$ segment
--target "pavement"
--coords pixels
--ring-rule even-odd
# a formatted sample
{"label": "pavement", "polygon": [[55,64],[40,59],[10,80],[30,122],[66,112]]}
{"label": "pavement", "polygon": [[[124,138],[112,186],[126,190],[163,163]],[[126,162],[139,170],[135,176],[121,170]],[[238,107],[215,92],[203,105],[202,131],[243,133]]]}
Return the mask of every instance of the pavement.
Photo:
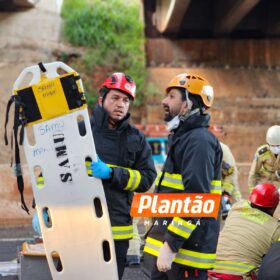
{"label": "pavement", "polygon": [[[24,241],[29,240],[33,240],[34,232],[31,226],[15,226],[11,227],[1,227],[0,230],[0,280],[17,280],[19,279],[17,275],[19,265],[17,262],[17,257],[19,249]],[[149,278],[143,273],[142,268],[143,262],[139,265],[132,266],[130,267],[126,267],[122,280],[148,280]],[[39,279],[29,279],[32,280],[41,280]]]}

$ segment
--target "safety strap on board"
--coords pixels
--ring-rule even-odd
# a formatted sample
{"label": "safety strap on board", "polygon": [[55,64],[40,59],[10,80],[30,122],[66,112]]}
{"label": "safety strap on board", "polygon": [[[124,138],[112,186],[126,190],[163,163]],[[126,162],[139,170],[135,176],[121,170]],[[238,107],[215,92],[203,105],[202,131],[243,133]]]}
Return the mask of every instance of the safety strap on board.
{"label": "safety strap on board", "polygon": [[[41,61],[38,65],[41,71],[41,79],[39,83],[26,87],[14,90],[13,94],[7,104],[6,111],[4,141],[5,139],[5,145],[8,145],[7,128],[11,106],[14,102],[14,117],[13,132],[11,136],[11,146],[13,150],[13,137],[14,139],[14,158],[15,162],[14,167],[14,172],[17,179],[17,184],[21,199],[21,206],[29,215],[29,210],[25,202],[23,193],[24,191],[24,183],[22,173],[20,157],[19,146],[23,144],[24,134],[24,127],[45,121],[86,107],[86,100],[82,89],[79,83],[80,76],[76,72],[72,72],[49,79],[45,75],[46,69]],[[13,163],[13,157],[11,160],[11,166]]]}

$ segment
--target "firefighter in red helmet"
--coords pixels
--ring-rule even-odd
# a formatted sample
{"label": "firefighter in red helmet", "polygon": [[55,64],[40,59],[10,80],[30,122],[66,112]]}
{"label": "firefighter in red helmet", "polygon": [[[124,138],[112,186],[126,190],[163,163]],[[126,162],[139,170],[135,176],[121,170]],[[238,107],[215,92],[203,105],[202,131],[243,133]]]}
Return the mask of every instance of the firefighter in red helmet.
{"label": "firefighter in red helmet", "polygon": [[278,220],[273,215],[276,208],[279,202],[279,194],[276,186],[270,183],[260,183],[253,189],[248,201],[242,200],[234,204],[225,223],[225,225],[219,237],[217,251],[217,258],[214,270],[209,273],[209,279],[255,279],[263,257],[268,251],[272,244],[278,240],[280,236],[280,226]]}
{"label": "firefighter in red helmet", "polygon": [[136,85],[135,83],[130,76],[120,72],[118,72],[113,74],[105,80],[101,87],[99,91],[100,95],[104,97],[104,93],[108,93],[110,90],[114,89],[122,92],[126,94],[129,98],[133,100],[135,99],[136,91]]}
{"label": "firefighter in red helmet", "polygon": [[277,190],[276,186],[270,183],[261,183],[263,184],[259,184],[254,188],[249,197],[249,202],[250,200],[251,204],[269,209],[269,208],[273,209],[278,206],[279,200],[279,194]]}
{"label": "firefighter in red helmet", "polygon": [[150,187],[155,179],[156,173],[151,154],[151,149],[145,138],[144,134],[129,123],[130,115],[128,111],[130,103],[135,99],[136,91],[136,86],[131,77],[122,73],[113,73],[101,86],[99,91],[100,95],[97,104],[94,108],[91,120],[91,125],[98,159],[87,165],[89,174],[102,180],[110,218],[115,248],[119,279],[121,279],[124,271],[129,240],[133,235],[132,220],[130,216],[130,208],[134,192],[146,192]]}

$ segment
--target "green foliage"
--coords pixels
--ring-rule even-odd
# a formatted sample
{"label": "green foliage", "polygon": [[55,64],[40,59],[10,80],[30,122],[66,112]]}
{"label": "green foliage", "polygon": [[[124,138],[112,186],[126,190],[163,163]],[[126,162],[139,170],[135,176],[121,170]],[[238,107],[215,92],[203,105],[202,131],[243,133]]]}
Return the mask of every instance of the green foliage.
{"label": "green foliage", "polygon": [[63,1],[63,6],[62,13],[61,13],[63,17],[67,18],[68,14],[71,14],[74,10],[84,8],[88,5],[88,1],[86,0],[67,0]]}
{"label": "green foliage", "polygon": [[[144,47],[143,24],[140,15],[139,1],[115,0],[106,1],[102,0],[67,0],[63,6],[62,14],[64,18],[64,34],[67,40],[73,45],[78,46],[85,47],[86,51],[82,58],[82,62],[80,66],[82,71],[86,71],[87,75],[89,76],[96,72],[100,67],[107,68],[110,73],[120,71],[124,72],[132,77],[136,81],[137,87],[137,97],[134,105],[141,105],[146,98],[144,83],[145,85],[145,62]],[[91,87],[97,87],[101,84],[92,85],[87,83],[89,87],[85,86],[86,90],[91,92],[88,94],[95,94]]]}

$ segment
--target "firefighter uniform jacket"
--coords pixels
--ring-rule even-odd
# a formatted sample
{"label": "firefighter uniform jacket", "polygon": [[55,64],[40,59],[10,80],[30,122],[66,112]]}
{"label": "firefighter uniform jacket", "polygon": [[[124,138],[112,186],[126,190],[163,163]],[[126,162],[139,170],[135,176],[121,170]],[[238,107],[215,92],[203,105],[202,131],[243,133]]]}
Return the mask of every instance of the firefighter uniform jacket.
{"label": "firefighter uniform jacket", "polygon": [[255,208],[252,208],[247,200],[241,200],[233,205],[232,209],[230,211],[224,227],[220,234],[217,249],[217,259],[214,271],[220,273],[239,275],[249,275],[251,271],[257,270],[261,263],[263,257],[267,252],[273,243],[279,239],[280,235],[280,225],[277,219]]}
{"label": "firefighter uniform jacket", "polygon": [[122,120],[116,129],[108,129],[108,115],[101,106],[95,105],[91,121],[92,130],[95,143],[96,152],[101,160],[113,168],[113,173],[112,178],[108,180],[102,180],[110,218],[114,240],[128,239],[132,238],[133,231],[132,222],[130,211],[131,204],[134,192],[145,192],[151,187],[156,176],[156,173],[151,154],[151,149],[142,132],[132,126],[128,122],[130,116],[129,114]]}
{"label": "firefighter uniform jacket", "polygon": [[257,150],[254,157],[249,174],[248,183],[250,193],[252,190],[257,184],[265,182],[270,182],[279,188],[280,188],[280,178],[277,177],[276,172],[277,170],[280,174],[280,154],[278,155],[274,155],[269,148],[269,147],[270,146],[267,144],[260,146]]}
{"label": "firefighter uniform jacket", "polygon": [[[176,130],[174,134],[169,136],[169,152],[163,168],[156,181],[156,192],[161,193],[216,193],[221,194],[221,174],[222,152],[219,142],[215,136],[208,131],[210,116],[206,115],[195,114],[186,119]],[[187,218],[175,217],[173,218],[156,218],[146,240],[145,252],[154,256],[158,256],[158,252],[164,241],[167,241],[173,252],[177,252],[174,261],[175,263],[200,269],[209,269],[214,267],[216,247],[219,233],[219,219],[209,218]]]}
{"label": "firefighter uniform jacket", "polygon": [[225,144],[221,142],[220,143],[223,152],[222,171],[222,191],[225,191],[237,201],[241,200],[241,194],[239,189],[238,180],[238,172],[235,160],[233,155],[229,147]]}

